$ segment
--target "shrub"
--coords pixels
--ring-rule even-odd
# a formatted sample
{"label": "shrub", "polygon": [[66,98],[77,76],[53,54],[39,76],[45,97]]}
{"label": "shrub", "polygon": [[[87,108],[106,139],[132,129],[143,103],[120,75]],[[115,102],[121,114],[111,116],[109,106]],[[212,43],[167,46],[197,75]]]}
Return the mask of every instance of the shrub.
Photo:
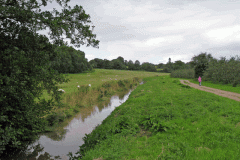
{"label": "shrub", "polygon": [[119,80],[118,83],[119,87],[124,87],[125,85],[123,81],[121,80]]}
{"label": "shrub", "polygon": [[236,87],[238,83],[239,85],[240,83],[240,58],[238,57],[231,57],[230,60],[225,59],[227,58],[221,57],[221,59],[220,60],[214,59],[210,61],[208,69],[204,72],[203,78],[206,80],[208,80],[216,83],[231,84]]}
{"label": "shrub", "polygon": [[46,118],[47,121],[49,126],[53,126],[58,120],[58,117],[56,113],[51,113],[53,114],[49,114]]}
{"label": "shrub", "polygon": [[170,76],[176,78],[184,78],[193,79],[194,77],[194,69],[179,69],[181,70],[176,70],[171,72]]}
{"label": "shrub", "polygon": [[108,82],[106,82],[102,84],[103,89],[104,88],[107,88],[111,87],[110,83]]}

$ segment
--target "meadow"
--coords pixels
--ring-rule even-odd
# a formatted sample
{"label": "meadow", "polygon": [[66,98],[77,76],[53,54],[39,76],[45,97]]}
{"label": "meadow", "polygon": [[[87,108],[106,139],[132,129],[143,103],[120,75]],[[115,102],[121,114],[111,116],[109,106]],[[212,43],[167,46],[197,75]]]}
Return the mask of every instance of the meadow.
{"label": "meadow", "polygon": [[103,160],[104,159],[134,159],[143,160],[147,159],[151,160],[156,159],[219,159],[240,159],[240,103],[236,101],[210,93],[198,90],[184,85],[180,83],[178,78],[171,78],[168,76],[152,77],[144,78],[144,84],[137,87],[131,94],[128,100],[120,106],[115,109],[108,117],[89,134],[84,137],[84,143],[80,148],[78,158],[73,158],[70,153],[70,159],[79,159],[82,155],[84,160],[93,159]]}
{"label": "meadow", "polygon": [[[76,92],[78,90],[77,86],[80,85],[87,85],[91,84],[91,88],[96,88],[100,86],[105,82],[120,80],[128,79],[132,79],[133,77],[137,77],[140,79],[147,77],[161,75],[170,75],[167,73],[158,73],[154,72],[138,71],[115,70],[104,69],[95,69],[93,70],[95,71],[91,72],[76,74],[63,74],[66,76],[71,80],[67,83],[63,83],[58,85],[59,88],[64,90],[67,93],[64,95]],[[46,91],[44,91],[43,96],[41,96],[47,99],[49,99],[50,98]]]}

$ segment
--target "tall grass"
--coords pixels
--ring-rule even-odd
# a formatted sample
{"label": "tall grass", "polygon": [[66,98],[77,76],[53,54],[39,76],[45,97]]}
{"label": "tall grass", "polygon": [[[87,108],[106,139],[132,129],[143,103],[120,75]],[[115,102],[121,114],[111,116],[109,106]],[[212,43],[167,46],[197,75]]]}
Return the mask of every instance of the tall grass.
{"label": "tall grass", "polygon": [[176,78],[182,78],[193,79],[194,77],[194,69],[181,69],[179,70],[175,70],[171,72],[170,76]]}

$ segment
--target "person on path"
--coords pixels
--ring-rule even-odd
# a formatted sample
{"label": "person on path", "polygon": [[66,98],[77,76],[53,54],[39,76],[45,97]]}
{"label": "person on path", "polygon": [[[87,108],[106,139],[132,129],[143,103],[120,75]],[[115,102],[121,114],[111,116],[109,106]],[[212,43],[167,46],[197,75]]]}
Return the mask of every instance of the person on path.
{"label": "person on path", "polygon": [[200,75],[198,79],[199,83],[199,86],[201,86],[201,79]]}

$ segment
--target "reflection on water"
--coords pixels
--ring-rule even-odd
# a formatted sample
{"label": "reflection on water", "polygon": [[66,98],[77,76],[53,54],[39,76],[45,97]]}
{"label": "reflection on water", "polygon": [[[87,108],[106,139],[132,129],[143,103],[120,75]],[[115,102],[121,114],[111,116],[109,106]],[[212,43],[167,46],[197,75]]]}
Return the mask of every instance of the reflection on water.
{"label": "reflection on water", "polygon": [[58,160],[56,159],[68,160],[67,154],[70,152],[75,153],[79,150],[79,146],[83,144],[83,140],[82,139],[85,135],[89,133],[99,124],[117,107],[123,103],[127,100],[131,92],[127,91],[128,92],[122,93],[118,96],[112,96],[109,101],[101,102],[95,106],[87,108],[81,108],[80,112],[74,117],[66,121],[59,126],[58,127],[55,132],[46,133],[39,135],[39,139],[30,145],[29,145],[27,149],[16,154],[12,160]]}

